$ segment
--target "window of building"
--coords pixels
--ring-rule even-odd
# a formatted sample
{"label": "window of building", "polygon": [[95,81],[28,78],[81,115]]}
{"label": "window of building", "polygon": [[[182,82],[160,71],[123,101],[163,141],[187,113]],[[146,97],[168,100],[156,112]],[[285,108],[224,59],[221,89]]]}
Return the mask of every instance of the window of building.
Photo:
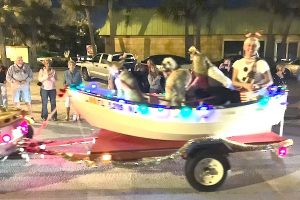
{"label": "window of building", "polygon": [[287,61],[291,60],[295,60],[297,57],[298,46],[298,42],[289,42],[287,43],[276,43],[276,55],[277,61],[287,60]]}

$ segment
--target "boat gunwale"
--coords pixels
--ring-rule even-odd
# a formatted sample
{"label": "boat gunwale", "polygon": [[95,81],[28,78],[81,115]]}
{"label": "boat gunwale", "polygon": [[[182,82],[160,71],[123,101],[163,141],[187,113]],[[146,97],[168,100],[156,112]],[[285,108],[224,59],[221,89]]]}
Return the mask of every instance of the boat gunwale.
{"label": "boat gunwale", "polygon": [[[145,102],[140,102],[132,101],[120,98],[114,97],[107,97],[103,95],[97,94],[92,92],[88,92],[75,88],[75,90],[83,94],[84,94],[95,97],[100,98],[118,103],[120,102],[120,100],[125,102],[126,104],[137,105],[145,105],[152,108],[156,108],[175,109],[179,109],[185,106],[187,106],[193,108],[197,108],[197,106],[191,106],[187,105],[179,106],[170,106],[157,104],[153,104]],[[259,102],[259,100],[254,100],[245,102],[237,103],[232,103],[224,105],[215,105],[207,104],[210,108],[208,109],[221,109],[232,108],[237,107],[250,105],[255,104]],[[286,95],[284,94],[278,94],[281,95]],[[73,87],[72,90],[74,90]]]}

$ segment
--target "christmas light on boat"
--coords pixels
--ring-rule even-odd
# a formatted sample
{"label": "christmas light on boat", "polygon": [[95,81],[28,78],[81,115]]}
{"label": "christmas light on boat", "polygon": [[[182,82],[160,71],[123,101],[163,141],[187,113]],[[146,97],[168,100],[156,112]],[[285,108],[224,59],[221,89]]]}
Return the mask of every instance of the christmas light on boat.
{"label": "christmas light on boat", "polygon": [[217,106],[202,104],[195,107],[184,106],[178,107],[169,107],[164,105],[133,102],[120,98],[114,97],[108,98],[114,92],[97,86],[93,92],[91,86],[86,86],[84,91],[78,88],[77,90],[69,90],[74,107],[89,123],[97,127],[123,133],[129,135],[156,139],[177,140],[194,138],[204,134],[209,135],[227,137],[226,136],[252,134],[260,132],[270,132],[273,124],[279,124],[286,109],[286,104],[287,92],[281,88],[271,88],[270,90],[278,92],[269,93],[258,100],[237,104]]}

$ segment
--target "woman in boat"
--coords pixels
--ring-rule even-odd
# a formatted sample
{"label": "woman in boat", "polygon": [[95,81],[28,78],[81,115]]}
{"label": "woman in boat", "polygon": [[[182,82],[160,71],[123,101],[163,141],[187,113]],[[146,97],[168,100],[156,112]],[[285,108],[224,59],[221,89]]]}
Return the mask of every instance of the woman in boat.
{"label": "woman in boat", "polygon": [[193,46],[189,48],[190,55],[192,62],[192,68],[191,72],[193,78],[187,88],[187,97],[189,102],[195,102],[199,99],[206,98],[206,103],[217,105],[223,104],[228,102],[235,103],[239,102],[239,93],[232,90],[232,81],[221,72],[217,67],[213,65],[209,59],[205,55],[201,53]]}
{"label": "woman in boat", "polygon": [[236,61],[233,65],[233,75],[232,79],[233,85],[241,91],[252,91],[266,88],[273,83],[269,65],[265,60],[259,58],[258,51],[260,47],[260,43],[257,37],[252,36],[247,38],[244,42],[243,48],[244,52],[244,58]]}
{"label": "woman in boat", "polygon": [[161,80],[162,78],[161,74],[160,74],[158,69],[151,59],[148,59],[147,61],[148,71],[149,69],[148,77],[148,81],[150,86],[149,93],[154,93],[158,94],[162,92]]}
{"label": "woman in boat", "polygon": [[220,64],[219,68],[223,73],[224,75],[231,79],[232,79],[232,64],[230,59],[229,58],[225,58],[223,62],[223,63]]}
{"label": "woman in boat", "polygon": [[287,84],[287,80],[285,76],[285,68],[284,64],[278,64],[276,67],[276,71],[277,71],[273,76],[274,85],[279,86],[286,86]]}
{"label": "woman in boat", "polygon": [[189,71],[181,68],[180,67],[173,58],[169,57],[168,57],[163,60],[162,64],[164,69],[168,71],[171,71],[169,75],[166,80],[165,93],[165,98],[168,103],[168,105],[175,106],[179,106],[183,103],[185,102],[186,87],[189,82],[191,81],[191,76]]}
{"label": "woman in boat", "polygon": [[114,81],[117,91],[117,97],[119,98],[123,98],[130,101],[140,102],[144,102],[145,100],[140,90],[137,82],[133,75],[125,69],[121,63],[114,61],[110,64],[110,72],[113,77],[115,77]]}

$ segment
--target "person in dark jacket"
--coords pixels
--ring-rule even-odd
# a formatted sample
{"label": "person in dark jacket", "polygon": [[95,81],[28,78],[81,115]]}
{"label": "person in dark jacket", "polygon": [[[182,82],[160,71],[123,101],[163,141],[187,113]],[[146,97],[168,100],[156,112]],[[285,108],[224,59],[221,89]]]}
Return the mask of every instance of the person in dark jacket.
{"label": "person in dark jacket", "polygon": [[279,64],[276,66],[276,70],[277,70],[275,74],[273,76],[273,82],[274,82],[273,84],[277,86],[286,86],[287,84],[287,79],[285,75],[285,66],[283,64]]}
{"label": "person in dark jacket", "polygon": [[[69,60],[71,61],[68,61],[68,67],[69,69],[64,72],[64,82],[65,87],[73,86],[77,86],[81,84],[82,82],[82,77],[80,71],[76,68],[76,64],[73,60]],[[65,103],[66,111],[66,116],[65,120],[68,121],[70,120],[70,95],[69,97],[67,94]]]}
{"label": "person in dark jacket", "polygon": [[7,108],[8,104],[7,99],[7,95],[6,80],[6,76],[7,68],[5,66],[1,65],[0,68],[0,105],[6,108]]}

